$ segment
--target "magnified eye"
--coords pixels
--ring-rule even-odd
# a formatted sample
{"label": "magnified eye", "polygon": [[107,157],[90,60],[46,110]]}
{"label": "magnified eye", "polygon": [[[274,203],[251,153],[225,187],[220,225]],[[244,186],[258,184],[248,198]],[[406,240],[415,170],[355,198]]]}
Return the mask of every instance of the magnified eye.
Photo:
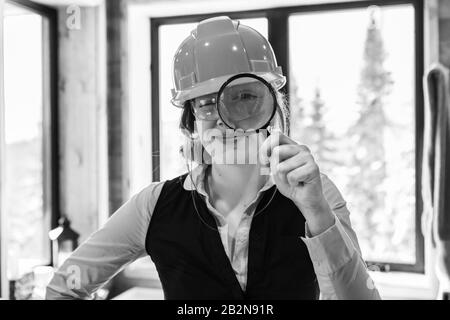
{"label": "magnified eye", "polygon": [[244,101],[252,101],[258,98],[258,96],[252,93],[246,92],[242,92],[238,94],[232,96],[231,99],[232,102]]}
{"label": "magnified eye", "polygon": [[256,81],[253,77],[249,77],[245,76],[239,76],[232,80],[227,82],[226,86],[222,87],[218,94],[219,104],[217,104],[218,112],[224,123],[231,128],[241,128],[245,130],[251,128],[259,128],[270,120],[274,113],[275,103],[273,97],[273,91],[271,91],[270,85],[256,77]]}
{"label": "magnified eye", "polygon": [[242,93],[240,99],[246,101],[250,101],[254,100],[258,98],[256,95],[249,93]]}

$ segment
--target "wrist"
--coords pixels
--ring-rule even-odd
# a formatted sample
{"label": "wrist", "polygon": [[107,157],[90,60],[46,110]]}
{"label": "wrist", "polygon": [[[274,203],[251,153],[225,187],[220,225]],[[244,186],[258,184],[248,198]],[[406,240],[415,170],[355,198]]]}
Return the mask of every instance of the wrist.
{"label": "wrist", "polygon": [[316,207],[308,209],[303,209],[302,213],[304,216],[310,232],[313,237],[320,234],[325,231],[331,227],[335,224],[335,218],[333,213],[325,199],[321,204]]}

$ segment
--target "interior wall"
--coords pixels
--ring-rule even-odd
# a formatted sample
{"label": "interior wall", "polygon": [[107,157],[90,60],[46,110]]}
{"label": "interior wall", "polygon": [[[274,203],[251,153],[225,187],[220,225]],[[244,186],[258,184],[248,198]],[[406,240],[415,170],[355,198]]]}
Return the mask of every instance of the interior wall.
{"label": "interior wall", "polygon": [[67,13],[67,6],[58,8],[59,74],[58,88],[59,92],[60,147],[61,207],[62,213],[67,215],[72,222],[73,229],[80,233],[80,242],[97,229],[107,215],[107,180],[106,111],[106,61],[105,56],[106,28],[104,24],[104,6],[92,7],[80,7],[80,28],[69,28],[68,23],[71,13]]}
{"label": "interior wall", "polygon": [[129,171],[128,152],[129,144],[128,140],[130,124],[128,114],[129,114],[128,65],[128,35],[127,31],[128,27],[128,0],[106,1],[107,55],[107,100],[108,132],[109,190],[109,204],[111,213],[118,209],[128,198],[129,192]]}

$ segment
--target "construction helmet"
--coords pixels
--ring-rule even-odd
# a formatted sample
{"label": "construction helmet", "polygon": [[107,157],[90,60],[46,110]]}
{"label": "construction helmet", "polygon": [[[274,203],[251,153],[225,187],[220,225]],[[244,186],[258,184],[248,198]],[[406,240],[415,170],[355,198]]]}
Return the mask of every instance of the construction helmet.
{"label": "construction helmet", "polygon": [[197,26],[178,48],[173,59],[173,75],[172,104],[181,108],[187,100],[219,91],[222,84],[230,77],[239,73],[252,73],[263,78],[278,90],[285,85],[286,79],[282,72],[281,66],[277,65],[276,58],[269,42],[257,31],[236,21],[232,21],[228,16],[220,16],[201,21]]}

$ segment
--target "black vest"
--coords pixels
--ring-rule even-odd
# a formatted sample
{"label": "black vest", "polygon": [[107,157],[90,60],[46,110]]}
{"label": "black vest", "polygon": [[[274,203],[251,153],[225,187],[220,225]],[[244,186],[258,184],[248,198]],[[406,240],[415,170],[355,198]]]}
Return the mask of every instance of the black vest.
{"label": "black vest", "polygon": [[[250,230],[246,292],[242,291],[223,246],[214,218],[207,208],[203,199],[197,192],[184,190],[183,183],[187,173],[176,178],[165,182],[153,213],[146,237],[146,249],[156,266],[163,288],[165,299],[318,299],[319,291],[316,277],[308,251],[300,236],[304,235],[305,221],[300,211],[291,200],[284,196],[277,190],[275,185],[265,191],[256,208],[255,214],[266,205],[276,189],[273,199],[263,211],[253,217]],[[193,199],[198,212],[196,212]]]}

